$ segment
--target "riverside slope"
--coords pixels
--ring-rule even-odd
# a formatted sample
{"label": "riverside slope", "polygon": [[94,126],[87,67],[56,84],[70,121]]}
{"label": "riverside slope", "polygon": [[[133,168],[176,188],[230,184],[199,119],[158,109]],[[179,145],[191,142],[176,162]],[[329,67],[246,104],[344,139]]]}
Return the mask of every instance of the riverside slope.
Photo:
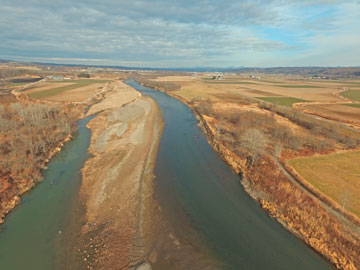
{"label": "riverside slope", "polygon": [[128,86],[118,81],[112,91],[105,93],[105,98],[99,103],[91,107],[87,115],[98,114],[88,125],[92,132],[91,143],[89,151],[93,156],[86,162],[82,172],[83,178],[80,194],[80,198],[85,207],[85,221],[82,226],[81,231],[83,242],[78,250],[84,268],[91,269],[151,269],[148,260],[154,237],[151,227],[155,227],[157,207],[153,197],[153,166],[162,127],[161,114],[156,102],[151,98],[143,96]]}

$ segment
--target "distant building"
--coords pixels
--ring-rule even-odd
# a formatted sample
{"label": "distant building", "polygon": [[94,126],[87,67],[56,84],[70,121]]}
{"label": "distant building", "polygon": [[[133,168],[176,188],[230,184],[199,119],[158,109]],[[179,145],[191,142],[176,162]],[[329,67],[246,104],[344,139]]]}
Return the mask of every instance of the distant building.
{"label": "distant building", "polygon": [[251,74],[250,77],[250,78],[259,80],[262,78],[260,76],[256,76]]}
{"label": "distant building", "polygon": [[55,76],[49,75],[51,76],[47,76],[47,79],[52,80],[62,80],[65,78],[62,76]]}

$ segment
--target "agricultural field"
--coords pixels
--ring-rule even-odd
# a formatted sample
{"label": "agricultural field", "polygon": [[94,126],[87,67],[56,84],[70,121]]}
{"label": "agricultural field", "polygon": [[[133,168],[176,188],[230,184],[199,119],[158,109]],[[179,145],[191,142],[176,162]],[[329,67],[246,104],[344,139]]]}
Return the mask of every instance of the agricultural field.
{"label": "agricultural field", "polygon": [[360,108],[360,103],[344,103],[346,104],[342,104],[344,105],[357,108]]}
{"label": "agricultural field", "polygon": [[345,123],[350,122],[357,124],[360,124],[360,104],[353,103],[343,104],[338,104],[302,104],[302,110],[309,113],[318,115],[323,116],[330,119]]}
{"label": "agricultural field", "polygon": [[279,87],[290,88],[323,88],[322,86],[308,85],[275,85]]}
{"label": "agricultural field", "polygon": [[289,164],[307,181],[316,188],[331,198],[342,206],[356,215],[360,217],[360,165],[360,151],[355,151],[351,152],[347,152],[322,156],[315,156],[290,160]]}
{"label": "agricultural field", "polygon": [[358,101],[360,102],[360,90],[348,90],[341,93],[341,95],[345,97],[353,100]]}
{"label": "agricultural field", "polygon": [[43,99],[51,101],[80,101],[87,98],[90,95],[95,93],[108,82],[111,80],[80,79],[82,80],[53,81],[42,82],[31,87],[25,90],[24,93],[28,94],[31,98],[36,99]]}
{"label": "agricultural field", "polygon": [[273,103],[277,105],[287,106],[291,106],[295,103],[305,102],[309,102],[307,100],[297,99],[299,98],[287,97],[257,97],[257,99],[263,100],[268,102]]}
{"label": "agricultural field", "polygon": [[[360,81],[354,80],[318,80],[302,78],[293,78],[286,76],[270,76],[262,75],[260,79],[249,78],[249,76],[241,75],[230,75],[224,76],[219,80],[212,79],[212,74],[203,77],[187,76],[167,76],[151,79],[160,82],[164,82],[175,83],[181,86],[179,90],[173,93],[188,100],[194,100],[199,99],[217,101],[230,101],[235,102],[244,98],[249,98],[254,102],[261,100],[282,106],[291,107],[295,107],[300,110],[320,117],[341,122],[356,127],[360,127],[360,105],[355,103],[349,104],[345,103],[341,95],[346,95],[354,100],[360,100]],[[343,93],[344,88],[349,89]]]}

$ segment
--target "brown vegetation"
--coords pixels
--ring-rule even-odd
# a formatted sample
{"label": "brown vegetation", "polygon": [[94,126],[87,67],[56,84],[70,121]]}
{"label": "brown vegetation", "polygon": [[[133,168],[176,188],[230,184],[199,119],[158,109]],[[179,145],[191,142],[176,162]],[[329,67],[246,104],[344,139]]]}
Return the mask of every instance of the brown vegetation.
{"label": "brown vegetation", "polygon": [[2,219],[19,201],[19,196],[34,186],[37,182],[41,180],[41,171],[54,153],[59,150],[62,143],[75,129],[75,117],[63,107],[56,105],[51,105],[25,101],[19,101],[13,100],[9,103],[2,103],[0,106],[0,208],[0,223]]}
{"label": "brown vegetation", "polygon": [[[298,121],[302,117],[292,118],[292,122],[296,120],[306,127],[303,133],[294,134],[290,128],[279,125],[271,115],[249,112],[236,114],[232,113],[227,115],[217,109],[213,103],[211,117],[204,115],[205,124],[209,127],[215,148],[220,151],[222,155],[227,155],[226,160],[249,181],[251,189],[263,207],[268,211],[270,215],[281,220],[291,230],[311,246],[333,262],[340,269],[357,269],[360,265],[357,251],[360,250],[360,238],[329,213],[321,204],[292,182],[285,175],[274,161],[283,147],[289,151],[297,151],[307,149],[311,151],[331,151],[342,140],[340,134],[331,134],[323,131],[321,127],[317,136],[311,136],[311,132],[305,132],[309,128],[306,121]],[[195,108],[202,113],[209,112],[202,108],[206,102]],[[219,120],[222,124],[218,133]]]}
{"label": "brown vegetation", "polygon": [[137,82],[147,87],[156,89],[162,91],[173,91],[180,90],[182,86],[174,82],[166,81],[162,81],[152,80],[153,76],[149,78],[150,77],[147,77],[136,74],[131,77],[135,78]]}

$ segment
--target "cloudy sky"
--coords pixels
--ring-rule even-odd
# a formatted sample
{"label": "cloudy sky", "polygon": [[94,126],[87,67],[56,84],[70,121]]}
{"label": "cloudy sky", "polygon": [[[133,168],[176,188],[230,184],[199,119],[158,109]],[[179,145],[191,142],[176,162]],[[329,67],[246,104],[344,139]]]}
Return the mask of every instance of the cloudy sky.
{"label": "cloudy sky", "polygon": [[211,66],[217,67],[244,66],[258,67],[281,66],[360,66],[360,0],[250,0],[118,0],[0,0],[0,58],[18,60],[63,63],[95,64],[158,67],[188,67]]}

